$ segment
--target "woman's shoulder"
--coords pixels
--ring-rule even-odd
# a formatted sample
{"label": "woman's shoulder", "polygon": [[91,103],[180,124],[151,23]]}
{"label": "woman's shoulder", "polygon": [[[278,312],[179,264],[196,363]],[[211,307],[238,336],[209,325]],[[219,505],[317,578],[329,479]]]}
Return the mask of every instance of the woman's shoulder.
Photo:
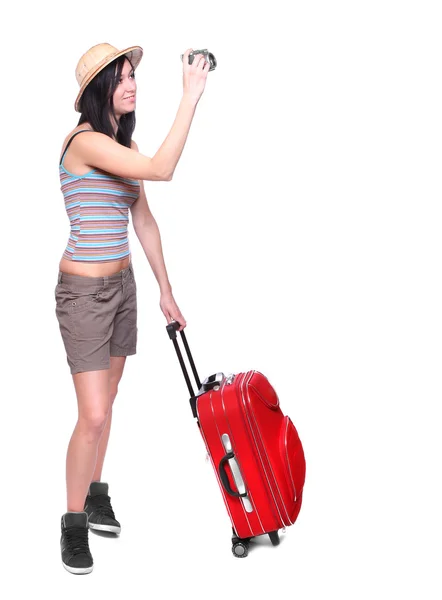
{"label": "woman's shoulder", "polygon": [[63,148],[65,145],[69,140],[72,136],[81,131],[93,131],[91,126],[87,123],[82,123],[84,124],[78,125],[68,133],[65,137],[63,141]]}
{"label": "woman's shoulder", "polygon": [[84,124],[78,125],[67,134],[63,141],[62,146],[60,158],[64,152],[69,142],[74,136],[81,131],[93,131],[92,127],[87,123],[82,123]]}

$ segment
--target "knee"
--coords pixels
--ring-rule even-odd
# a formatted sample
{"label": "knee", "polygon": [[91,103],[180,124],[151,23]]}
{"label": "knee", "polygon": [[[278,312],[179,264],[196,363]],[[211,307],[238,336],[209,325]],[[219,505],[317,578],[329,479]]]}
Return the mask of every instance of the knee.
{"label": "knee", "polygon": [[81,428],[87,435],[93,439],[100,437],[105,427],[108,415],[108,411],[101,409],[96,409],[80,416],[79,419],[79,424]]}

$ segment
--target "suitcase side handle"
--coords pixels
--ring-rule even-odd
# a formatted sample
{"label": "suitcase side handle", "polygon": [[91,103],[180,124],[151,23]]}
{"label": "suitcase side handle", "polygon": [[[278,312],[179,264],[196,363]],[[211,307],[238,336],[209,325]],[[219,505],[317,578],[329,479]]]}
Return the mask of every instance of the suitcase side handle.
{"label": "suitcase side handle", "polygon": [[226,467],[226,463],[231,459],[235,458],[234,452],[228,452],[220,461],[218,470],[219,472],[220,478],[224,488],[228,494],[234,497],[247,497],[247,493],[242,493],[234,491],[231,487],[229,479],[227,474]]}

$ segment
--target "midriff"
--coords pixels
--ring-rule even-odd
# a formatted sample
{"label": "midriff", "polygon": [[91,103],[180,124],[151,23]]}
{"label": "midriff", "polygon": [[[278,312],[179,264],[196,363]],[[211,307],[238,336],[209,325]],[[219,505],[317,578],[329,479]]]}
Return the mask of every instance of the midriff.
{"label": "midriff", "polygon": [[59,270],[64,273],[89,277],[100,277],[109,276],[118,272],[128,267],[130,263],[131,259],[130,255],[122,259],[104,263],[86,263],[78,261],[72,261],[62,258],[59,264]]}

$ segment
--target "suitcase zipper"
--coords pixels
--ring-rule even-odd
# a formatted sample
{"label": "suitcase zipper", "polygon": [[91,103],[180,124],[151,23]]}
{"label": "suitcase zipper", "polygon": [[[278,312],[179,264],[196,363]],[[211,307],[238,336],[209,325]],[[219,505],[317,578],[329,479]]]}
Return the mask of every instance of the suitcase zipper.
{"label": "suitcase zipper", "polygon": [[[262,440],[260,432],[257,426],[255,416],[250,401],[248,389],[248,384],[256,371],[251,370],[247,372],[241,383],[240,392],[244,413],[249,424],[250,431],[254,440],[262,466],[265,477],[267,481],[269,490],[273,498],[274,504],[280,520],[281,524],[285,526],[285,520],[282,515],[281,506],[284,511],[290,525],[291,523],[283,497],[279,488],[277,479],[274,473],[272,465],[267,453],[265,445]],[[247,393],[247,401],[245,395],[245,390]],[[258,445],[258,438],[260,443]],[[245,407],[248,406],[249,410]],[[264,455],[265,461],[263,459]]]}

